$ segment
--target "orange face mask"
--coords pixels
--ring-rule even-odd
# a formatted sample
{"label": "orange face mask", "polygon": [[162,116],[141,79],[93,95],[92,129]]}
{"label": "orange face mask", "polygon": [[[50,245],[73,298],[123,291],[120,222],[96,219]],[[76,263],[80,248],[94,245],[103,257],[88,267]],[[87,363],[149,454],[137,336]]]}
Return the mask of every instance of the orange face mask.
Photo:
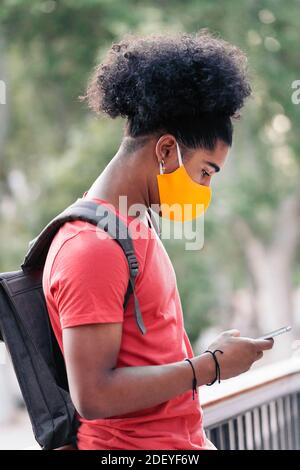
{"label": "orange face mask", "polygon": [[182,162],[182,157],[178,143],[176,142],[179,165],[178,169],[171,173],[164,173],[160,162],[160,173],[157,177],[159,192],[161,213],[162,217],[175,221],[183,222],[192,220],[203,214],[208,208],[211,198],[211,188],[195,182],[188,174]]}

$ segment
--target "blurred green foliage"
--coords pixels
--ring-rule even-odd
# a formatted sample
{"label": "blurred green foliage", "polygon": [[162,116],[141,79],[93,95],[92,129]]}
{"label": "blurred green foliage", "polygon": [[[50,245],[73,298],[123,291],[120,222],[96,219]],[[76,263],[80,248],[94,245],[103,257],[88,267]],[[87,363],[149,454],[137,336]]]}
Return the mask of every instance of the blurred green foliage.
{"label": "blurred green foliage", "polygon": [[[234,146],[223,174],[217,176],[213,187],[214,201],[206,218],[206,235],[204,249],[198,252],[185,251],[181,242],[166,243],[177,273],[188,334],[194,341],[200,331],[219,320],[218,315],[230,318],[230,297],[232,292],[248,283],[250,274],[234,225],[236,220],[243,220],[263,245],[272,241],[279,206],[283,199],[299,192],[300,144],[297,131],[300,123],[300,107],[291,102],[292,82],[300,77],[299,41],[300,31],[299,0],[250,0],[246,2],[231,0],[224,2],[209,0],[140,1],[136,0],[45,0],[2,0],[0,12],[0,38],[2,42],[0,76],[6,77],[8,94],[4,118],[8,123],[8,130],[1,143],[0,156],[0,267],[2,271],[16,268],[20,264],[28,243],[52,217],[87,190],[91,184],[117,150],[122,133],[123,122],[119,120],[95,119],[77,99],[83,93],[89,74],[108,48],[126,32],[148,33],[180,30],[193,31],[206,27],[247,51],[254,94],[236,127]],[[300,285],[299,256],[298,251],[292,268],[294,284]]]}

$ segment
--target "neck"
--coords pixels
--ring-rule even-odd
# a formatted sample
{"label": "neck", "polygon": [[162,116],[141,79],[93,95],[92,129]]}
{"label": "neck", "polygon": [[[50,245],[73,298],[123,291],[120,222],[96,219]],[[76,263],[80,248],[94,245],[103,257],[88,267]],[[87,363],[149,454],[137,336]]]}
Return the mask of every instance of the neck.
{"label": "neck", "polygon": [[[92,185],[87,194],[88,198],[96,197],[105,200],[126,216],[128,215],[129,208],[133,205],[137,204],[142,205],[148,208],[150,205],[150,199],[148,190],[147,173],[147,164],[141,166],[142,156],[138,152],[130,154],[125,154],[121,146],[117,153],[104,170],[98,177]],[[120,196],[126,197],[126,207],[122,204]],[[141,168],[144,170],[142,173]]]}

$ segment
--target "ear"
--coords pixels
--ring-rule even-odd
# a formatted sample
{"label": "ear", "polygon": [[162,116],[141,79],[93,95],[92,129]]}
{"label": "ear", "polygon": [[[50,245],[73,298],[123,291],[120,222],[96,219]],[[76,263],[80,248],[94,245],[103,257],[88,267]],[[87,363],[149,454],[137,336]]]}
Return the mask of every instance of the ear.
{"label": "ear", "polygon": [[175,137],[171,134],[163,134],[158,140],[155,147],[155,153],[158,163],[163,163],[167,166],[169,164],[173,165],[173,162],[177,160],[177,154],[176,141]]}

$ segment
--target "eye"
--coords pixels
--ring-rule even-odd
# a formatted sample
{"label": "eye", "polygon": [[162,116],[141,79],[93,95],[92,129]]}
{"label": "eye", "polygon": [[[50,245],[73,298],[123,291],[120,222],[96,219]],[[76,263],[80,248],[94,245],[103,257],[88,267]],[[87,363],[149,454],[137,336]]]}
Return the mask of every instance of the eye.
{"label": "eye", "polygon": [[203,169],[201,172],[201,173],[203,177],[210,176],[210,175],[207,171]]}

